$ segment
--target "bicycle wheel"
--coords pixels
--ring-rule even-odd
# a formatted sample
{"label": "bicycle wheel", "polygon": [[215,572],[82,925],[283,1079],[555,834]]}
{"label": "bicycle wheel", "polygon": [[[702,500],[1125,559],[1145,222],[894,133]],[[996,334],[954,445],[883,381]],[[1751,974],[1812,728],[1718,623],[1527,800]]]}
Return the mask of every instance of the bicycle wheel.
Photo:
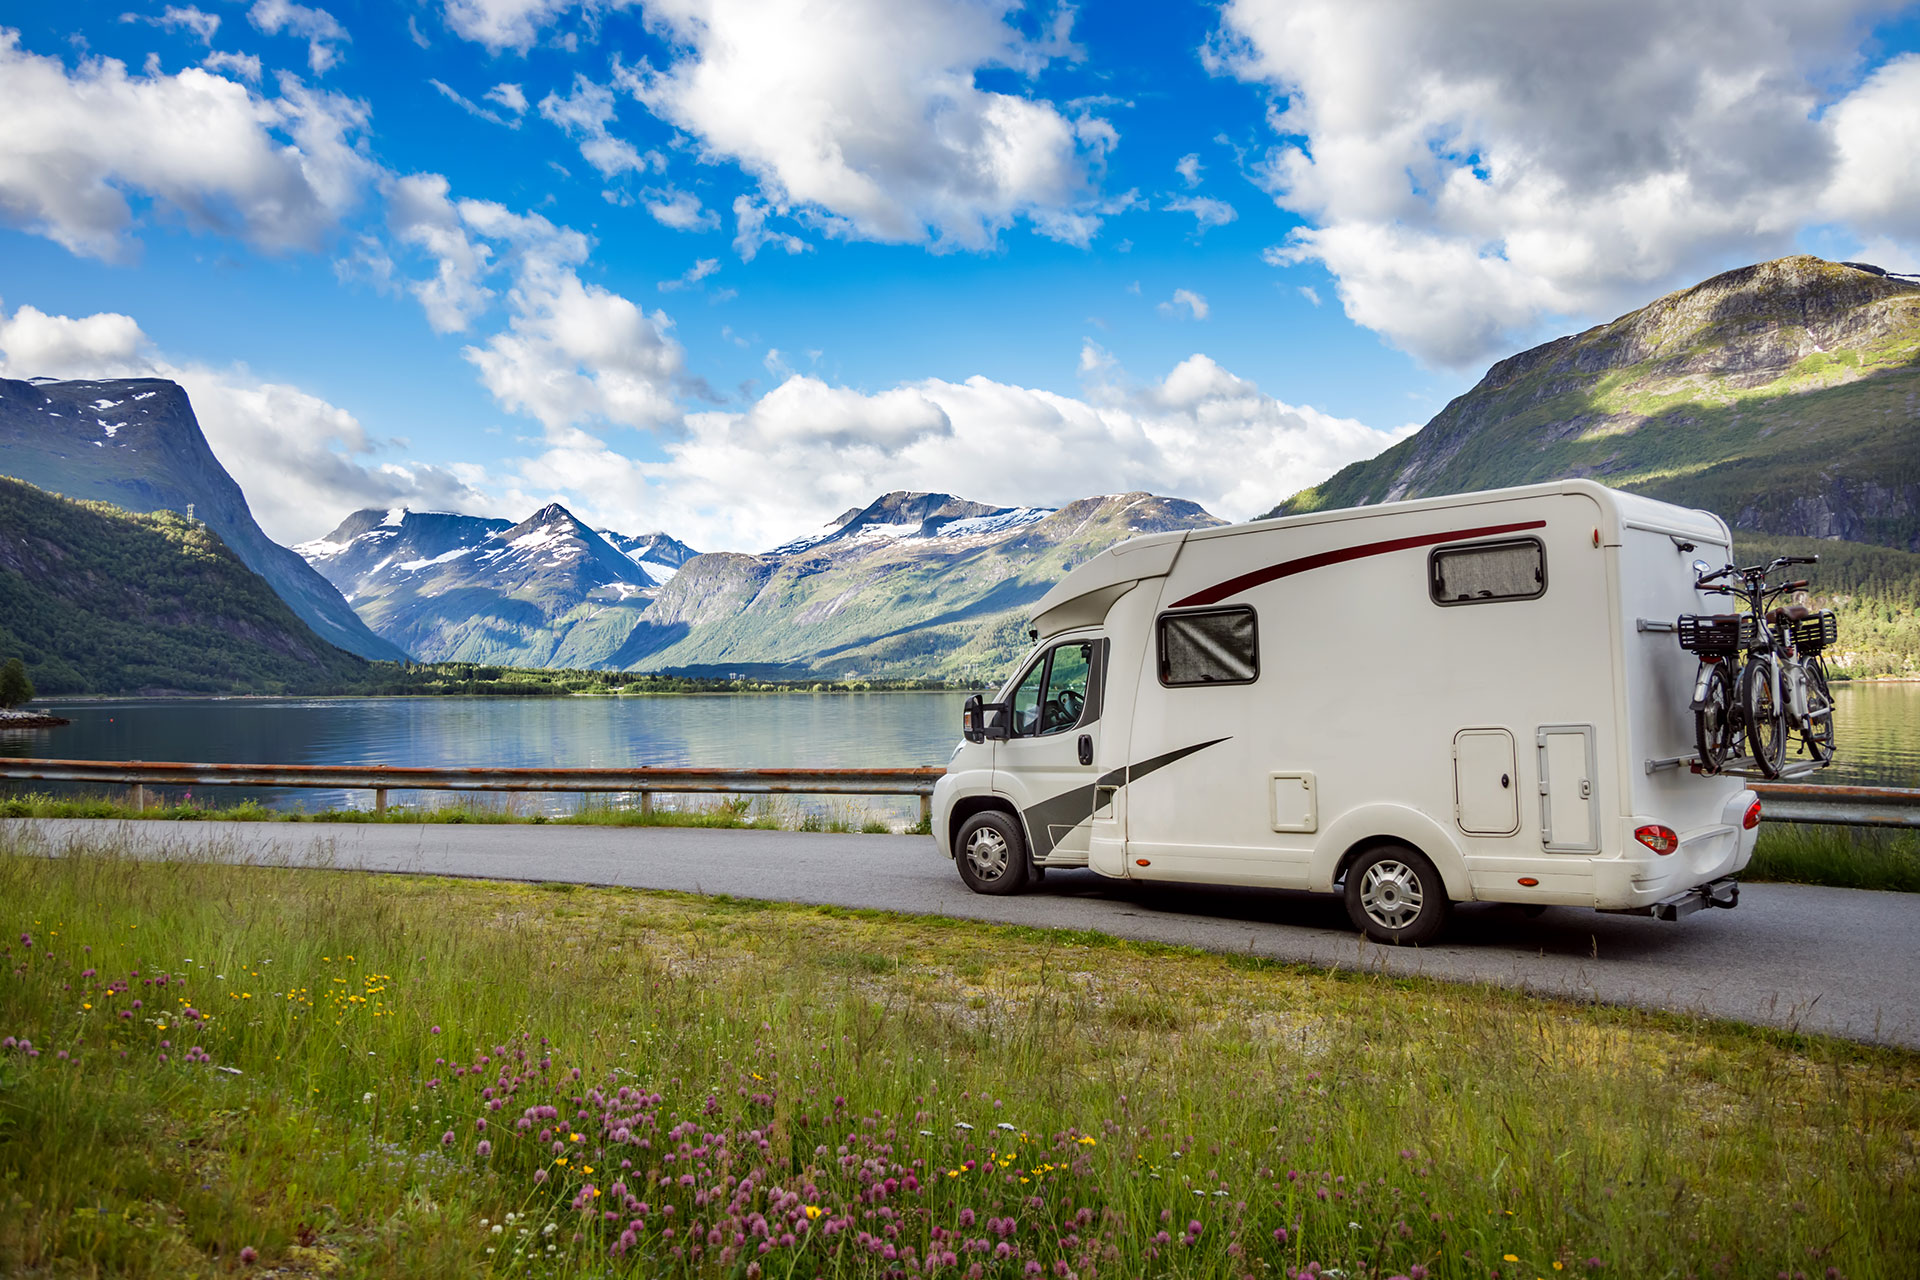
{"label": "bicycle wheel", "polygon": [[1744,686],[1742,704],[1752,755],[1766,778],[1778,778],[1785,757],[1788,733],[1785,711],[1774,691],[1774,663],[1771,657],[1760,655],[1751,658],[1742,673]]}
{"label": "bicycle wheel", "polygon": [[1802,738],[1808,754],[1812,759],[1824,763],[1832,759],[1834,751],[1833,701],[1822,661],[1817,656],[1804,659],[1803,668],[1806,677],[1808,700],[1808,720],[1802,731]]}
{"label": "bicycle wheel", "polygon": [[1730,747],[1735,737],[1732,682],[1724,663],[1715,663],[1708,670],[1702,699],[1695,713],[1696,745],[1702,772],[1717,775],[1730,752]]}

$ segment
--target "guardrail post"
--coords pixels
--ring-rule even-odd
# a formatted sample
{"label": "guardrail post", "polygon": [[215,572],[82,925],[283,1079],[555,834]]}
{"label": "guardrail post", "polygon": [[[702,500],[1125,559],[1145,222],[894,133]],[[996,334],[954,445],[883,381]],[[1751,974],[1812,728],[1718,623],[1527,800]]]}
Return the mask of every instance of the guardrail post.
{"label": "guardrail post", "polygon": [[135,812],[142,812],[147,806],[146,788],[144,784],[134,783],[130,790],[130,805]]}
{"label": "guardrail post", "polygon": [[930,795],[922,794],[919,798],[920,819],[923,824],[930,824],[932,816],[932,804]]}
{"label": "guardrail post", "polygon": [[374,792],[374,811],[376,815],[385,815],[387,811],[388,790],[384,788],[376,788]]}
{"label": "guardrail post", "polygon": [[639,793],[640,805],[640,813],[644,816],[650,815],[654,812],[653,799],[653,792],[642,789]]}

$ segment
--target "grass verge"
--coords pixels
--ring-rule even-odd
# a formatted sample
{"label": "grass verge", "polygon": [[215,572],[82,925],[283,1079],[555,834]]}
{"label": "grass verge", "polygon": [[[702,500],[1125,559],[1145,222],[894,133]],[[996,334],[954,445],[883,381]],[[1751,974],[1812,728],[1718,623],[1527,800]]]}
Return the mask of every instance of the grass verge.
{"label": "grass verge", "polygon": [[1762,824],[1753,859],[1743,876],[1749,880],[1778,881],[1837,887],[1920,893],[1920,829],[1871,828],[1768,822]]}
{"label": "grass verge", "polygon": [[1520,1277],[1678,1275],[1907,1277],[1920,1242],[1915,1185],[1920,1055],[1382,975],[1340,975],[1074,933],[676,895],[240,867],[209,861],[138,863],[105,846],[54,859],[0,844],[5,979],[0,994],[0,1269],[10,1274],[440,1276],[1171,1276]]}

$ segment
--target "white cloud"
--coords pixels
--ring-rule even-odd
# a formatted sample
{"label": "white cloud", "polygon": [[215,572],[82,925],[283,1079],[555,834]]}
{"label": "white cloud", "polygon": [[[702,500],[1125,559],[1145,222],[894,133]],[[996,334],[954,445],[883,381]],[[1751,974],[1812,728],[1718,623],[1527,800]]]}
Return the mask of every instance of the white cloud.
{"label": "white cloud", "polygon": [[1208,229],[1233,222],[1237,217],[1237,211],[1229,203],[1208,197],[1182,196],[1170,200],[1165,207],[1168,211],[1191,213],[1196,219],[1195,235],[1202,235]]}
{"label": "white cloud", "polygon": [[155,350],[132,317],[108,312],[78,318],[51,315],[24,304],[9,316],[0,308],[0,376],[81,378],[164,377],[180,383],[187,391],[211,449],[244,491],[256,519],[271,537],[286,544],[323,533],[349,511],[363,507],[405,505],[477,510],[489,500],[445,468],[377,459],[380,454],[398,449],[397,442],[374,439],[351,413],[297,387],[258,378],[240,364],[224,368],[170,360]]}
{"label": "white cloud", "polygon": [[606,179],[624,172],[643,172],[650,168],[664,169],[664,161],[655,155],[644,156],[630,143],[611,134],[608,127],[618,115],[611,87],[597,84],[576,72],[572,93],[565,97],[550,92],[539,104],[539,111],[544,118],[560,127],[578,143],[583,157]]}
{"label": "white cloud", "polygon": [[1189,188],[1199,185],[1203,167],[1196,152],[1182,157],[1174,167]]}
{"label": "white cloud", "polygon": [[323,74],[340,61],[338,45],[349,42],[351,37],[336,19],[327,11],[294,3],[290,0],[257,0],[248,13],[249,22],[266,35],[288,34],[308,38],[308,64],[315,75]]}
{"label": "white cloud", "polygon": [[668,122],[695,136],[710,157],[734,160],[759,180],[766,206],[796,211],[828,235],[950,248],[983,249],[1022,218],[1043,234],[1082,244],[1099,227],[1096,186],[1100,167],[1117,136],[1106,121],[1084,114],[1070,118],[1048,101],[980,89],[975,75],[990,68],[1032,73],[1071,50],[1057,21],[1043,41],[1028,40],[1009,22],[1009,0],[968,3],[937,0],[652,0],[647,18],[677,49],[665,68],[615,66],[616,82]]}
{"label": "white cloud", "polygon": [[430,78],[428,83],[443,96],[471,115],[494,124],[517,129],[520,123],[517,119],[509,120],[497,112],[483,106],[462,94],[437,78]]}
{"label": "white cloud", "polygon": [[1317,290],[1311,286],[1302,285],[1297,287],[1298,294],[1314,306],[1318,307],[1323,303]]}
{"label": "white cloud", "polygon": [[685,289],[694,285],[719,271],[720,265],[718,258],[699,259],[678,279],[659,282],[657,287],[662,291],[669,292]]}
{"label": "white cloud", "polygon": [[628,7],[634,0],[445,0],[443,11],[448,27],[462,38],[485,45],[493,54],[511,50],[524,54],[535,44],[543,30],[570,9],[579,8],[591,24],[606,12]]}
{"label": "white cloud", "polygon": [[[1214,67],[1275,91],[1270,120],[1280,140],[1257,170],[1280,206],[1307,219],[1278,260],[1320,263],[1333,274],[1348,315],[1429,362],[1468,367],[1533,336],[1548,322],[1612,315],[1659,289],[1790,248],[1795,234],[1832,210],[1866,228],[1912,236],[1914,85],[1909,71],[1894,63],[1834,104],[1829,86],[1857,77],[1866,21],[1894,6],[1878,0],[1807,4],[1802,0],[1580,0],[1533,6],[1471,0],[1412,5],[1376,0],[1229,0],[1208,56]],[[1854,192],[1841,189],[1852,154],[1862,159]]]}
{"label": "white cloud", "polygon": [[675,230],[702,232],[714,230],[719,226],[719,214],[704,207],[699,197],[694,193],[673,188],[648,192],[644,205],[658,223]]}
{"label": "white cloud", "polygon": [[221,23],[220,15],[207,13],[192,5],[184,7],[168,6],[159,17],[125,12],[120,17],[121,23],[143,23],[170,29],[183,28],[190,31],[204,44],[210,45]]}
{"label": "white cloud", "polygon": [[366,104],[307,88],[289,75],[276,99],[253,94],[242,84],[198,68],[131,76],[117,59],[86,59],[71,74],[59,60],[24,52],[17,31],[0,32],[0,221],[49,237],[77,254],[112,259],[128,256],[134,213],[127,195],[149,196],[159,209],[197,229],[237,235],[268,251],[316,247],[360,195],[371,168],[354,141],[368,121]]}
{"label": "white cloud", "polygon": [[760,249],[770,245],[792,255],[804,253],[811,247],[796,235],[766,228],[766,221],[777,212],[785,212],[747,195],[735,197],[732,208],[736,218],[736,233],[732,246],[743,261],[752,261]]}
{"label": "white cloud", "polygon": [[462,332],[490,303],[495,294],[483,283],[494,258],[492,247],[471,237],[450,196],[448,180],[438,174],[418,174],[392,180],[386,189],[388,226],[402,243],[422,250],[435,260],[436,272],[431,279],[413,281],[407,288],[421,304],[431,327],[438,333]]}
{"label": "white cloud", "polygon": [[523,115],[528,107],[528,100],[520,85],[502,82],[496,85],[483,96],[488,100],[495,102],[515,116]]}
{"label": "white cloud", "polygon": [[[1104,382],[1095,399],[1069,397],[975,377],[959,383],[930,379],[870,395],[793,374],[745,412],[689,414],[685,436],[667,443],[668,462],[614,464],[597,441],[551,450],[524,471],[530,485],[582,492],[600,519],[616,525],[649,522],[701,547],[764,551],[890,489],[937,489],[996,504],[1055,505],[1093,493],[1141,489],[1193,499],[1225,518],[1247,518],[1358,458],[1372,455],[1411,429],[1388,433],[1275,400],[1201,354],[1179,363],[1162,382],[1127,388]],[[1118,375],[1110,357],[1089,342],[1080,355],[1083,372]]]}
{"label": "white cloud", "polygon": [[1840,158],[1827,194],[1827,211],[1868,238],[1883,237],[1897,243],[1883,258],[1902,257],[1909,265],[1920,251],[1920,54],[1906,54],[1878,69],[1860,88],[1836,105],[1827,116]]}
{"label": "white cloud", "polygon": [[222,51],[209,52],[202,60],[201,67],[216,73],[226,72],[237,76],[253,84],[258,84],[262,75],[262,65],[256,54],[238,54]]}
{"label": "white cloud", "polygon": [[1157,304],[1161,315],[1176,318],[1184,307],[1192,320],[1205,320],[1209,313],[1209,306],[1204,296],[1184,288],[1176,288],[1170,300]]}

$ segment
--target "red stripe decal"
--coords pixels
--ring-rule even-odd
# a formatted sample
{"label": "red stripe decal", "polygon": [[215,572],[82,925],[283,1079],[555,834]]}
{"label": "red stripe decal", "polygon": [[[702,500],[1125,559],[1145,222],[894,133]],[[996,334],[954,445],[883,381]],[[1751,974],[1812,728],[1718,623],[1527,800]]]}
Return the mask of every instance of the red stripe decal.
{"label": "red stripe decal", "polygon": [[1453,541],[1491,536],[1545,527],[1544,519],[1527,522],[1488,526],[1369,543],[1299,558],[1252,571],[1192,594],[1175,602],[1171,607],[1180,608],[1214,604],[1254,587],[1310,570],[1395,551],[1436,545]]}

